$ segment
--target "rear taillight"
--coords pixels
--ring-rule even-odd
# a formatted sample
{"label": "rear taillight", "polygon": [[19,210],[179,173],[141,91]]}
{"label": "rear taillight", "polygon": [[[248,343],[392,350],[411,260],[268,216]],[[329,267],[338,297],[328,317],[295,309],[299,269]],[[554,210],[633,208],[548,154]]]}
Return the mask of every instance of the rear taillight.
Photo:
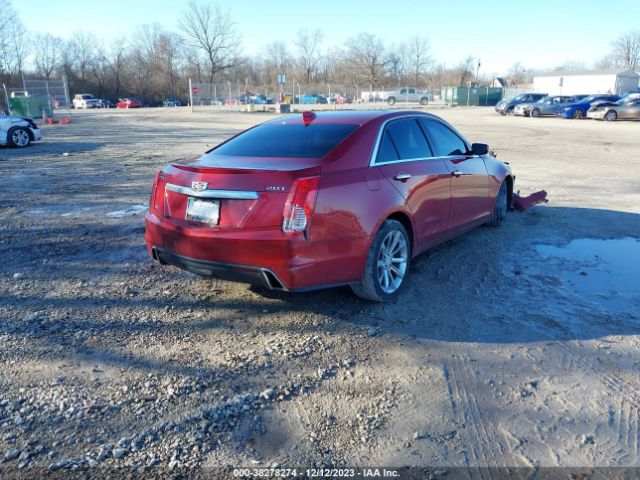
{"label": "rear taillight", "polygon": [[153,212],[154,208],[155,198],[157,187],[159,179],[162,174],[162,171],[158,171],[156,175],[155,176],[151,193],[149,204],[149,212]]}
{"label": "rear taillight", "polygon": [[315,201],[317,194],[320,177],[309,177],[296,180],[293,185],[284,207],[284,216],[282,230],[287,233],[299,231],[305,231],[309,224]]}

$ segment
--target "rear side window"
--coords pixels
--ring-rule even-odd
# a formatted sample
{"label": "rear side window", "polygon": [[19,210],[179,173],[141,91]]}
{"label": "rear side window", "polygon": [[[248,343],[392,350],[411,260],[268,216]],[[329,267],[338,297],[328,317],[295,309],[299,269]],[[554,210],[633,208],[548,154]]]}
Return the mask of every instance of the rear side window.
{"label": "rear side window", "polygon": [[396,148],[389,134],[387,129],[385,129],[380,142],[376,159],[376,163],[381,163],[395,161],[399,160],[399,156]]}
{"label": "rear side window", "polygon": [[212,150],[213,155],[264,157],[309,158],[319,158],[325,155],[358,127],[357,125],[339,124],[293,124],[271,123],[258,126],[243,133]]}
{"label": "rear side window", "polygon": [[395,146],[397,159],[404,160],[427,158],[433,156],[430,148],[423,133],[415,119],[405,119],[390,123],[386,127],[380,147],[377,159],[377,163],[394,160],[387,155],[381,156],[382,151],[387,152],[389,143]]}
{"label": "rear side window", "polygon": [[420,120],[425,127],[432,141],[437,156],[448,156],[465,155],[467,151],[467,146],[461,138],[451,130],[441,123],[427,120]]}

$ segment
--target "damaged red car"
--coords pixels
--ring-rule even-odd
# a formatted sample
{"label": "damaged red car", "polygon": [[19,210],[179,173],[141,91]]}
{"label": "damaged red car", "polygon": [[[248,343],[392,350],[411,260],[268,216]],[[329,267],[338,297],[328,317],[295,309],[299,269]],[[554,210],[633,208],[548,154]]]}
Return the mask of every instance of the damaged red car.
{"label": "damaged red car", "polygon": [[151,256],[160,263],[173,265],[200,275],[260,285],[273,290],[302,291],[348,284],[359,297],[374,301],[389,301],[395,297],[406,283],[411,260],[429,248],[482,224],[499,226],[510,207],[515,179],[509,167],[490,154],[486,144],[468,142],[454,127],[433,114],[409,111],[300,113],[271,120],[236,135],[192,161],[172,164],[156,174],[146,220],[146,242]]}

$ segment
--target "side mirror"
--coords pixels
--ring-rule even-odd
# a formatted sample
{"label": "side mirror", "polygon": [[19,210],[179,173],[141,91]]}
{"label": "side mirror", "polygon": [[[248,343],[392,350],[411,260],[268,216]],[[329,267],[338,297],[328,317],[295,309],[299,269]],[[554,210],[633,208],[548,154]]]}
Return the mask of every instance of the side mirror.
{"label": "side mirror", "polygon": [[489,148],[487,144],[479,143],[473,143],[472,146],[471,150],[474,155],[487,155],[489,152]]}

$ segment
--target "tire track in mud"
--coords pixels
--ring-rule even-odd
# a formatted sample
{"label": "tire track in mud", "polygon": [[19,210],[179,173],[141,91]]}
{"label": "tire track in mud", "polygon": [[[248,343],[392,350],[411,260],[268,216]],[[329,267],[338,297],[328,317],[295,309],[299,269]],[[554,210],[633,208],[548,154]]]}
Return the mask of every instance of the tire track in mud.
{"label": "tire track in mud", "polygon": [[[615,425],[612,429],[616,431],[615,443],[607,446],[606,450],[617,455],[622,454],[622,458],[626,457],[625,453],[631,453],[637,458],[639,453],[640,435],[640,389],[622,378],[624,374],[616,366],[609,364],[606,369],[597,365],[575,352],[575,348],[565,342],[557,342],[563,353],[563,357],[568,357],[570,364],[582,367],[584,373],[596,375],[602,384],[620,400],[614,419]],[[621,452],[617,447],[625,448],[625,452]],[[608,426],[612,427],[610,419]]]}
{"label": "tire track in mud", "polygon": [[487,420],[473,392],[477,390],[473,385],[479,382],[471,370],[471,363],[467,355],[461,355],[443,364],[443,373],[446,381],[453,414],[456,422],[460,427],[461,439],[464,451],[464,459],[466,466],[471,467],[471,478],[493,479],[491,472],[487,467],[521,466],[521,462],[510,452],[509,443],[504,430],[495,424]]}

